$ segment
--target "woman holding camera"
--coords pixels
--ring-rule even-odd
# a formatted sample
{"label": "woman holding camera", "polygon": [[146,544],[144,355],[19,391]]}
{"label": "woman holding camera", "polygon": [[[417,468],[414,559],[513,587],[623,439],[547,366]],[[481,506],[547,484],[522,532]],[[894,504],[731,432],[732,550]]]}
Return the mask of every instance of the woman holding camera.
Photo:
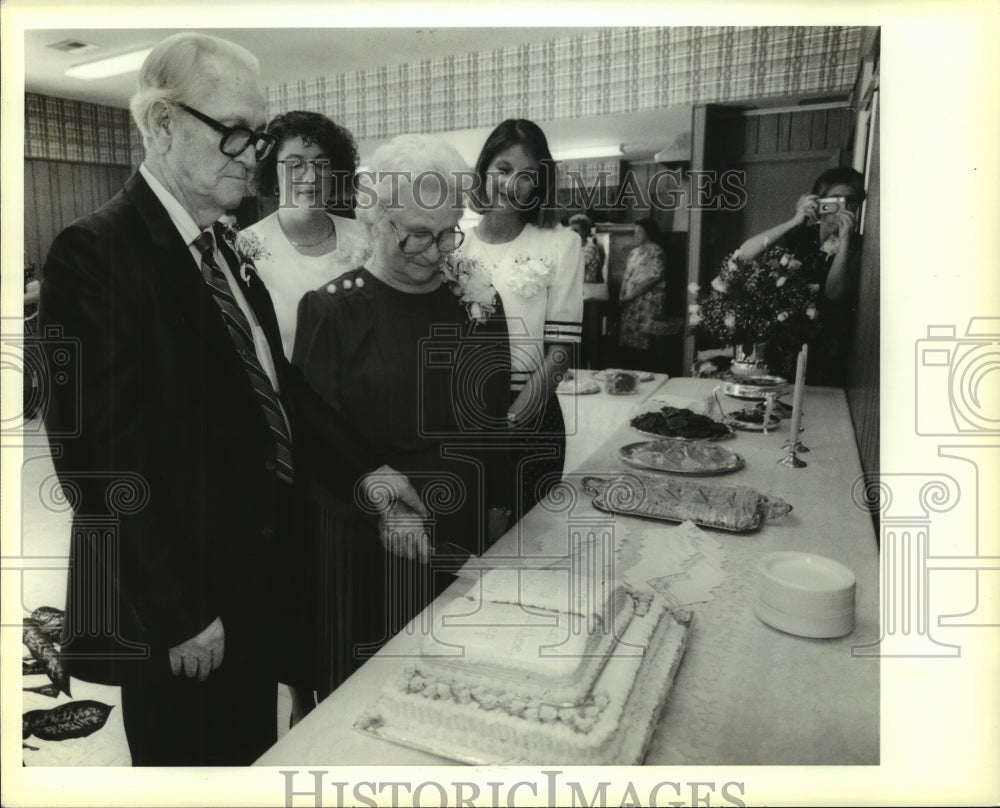
{"label": "woman holding camera", "polygon": [[[846,366],[855,310],[854,298],[860,254],[860,238],[856,231],[857,216],[865,196],[863,175],[849,167],[827,169],[817,178],[810,194],[799,197],[795,213],[789,220],[746,240],[728,260],[745,263],[763,259],[771,249],[779,249],[801,263],[799,270],[812,282],[820,286],[816,306],[821,326],[819,334],[810,344],[808,375],[809,384],[843,386],[846,379]],[[798,346],[771,345],[772,350],[797,352]]]}
{"label": "woman holding camera", "polygon": [[318,584],[314,612],[319,625],[317,688],[322,699],[402,628],[451,581],[446,557],[479,554],[506,529],[511,500],[506,448],[510,353],[504,309],[484,269],[463,265],[454,273],[453,255],[463,240],[457,178],[466,165],[447,142],[429,135],[403,135],[378,148],[359,180],[358,214],[373,250],[367,263],[306,294],[299,305],[293,360],[317,392],[366,436],[374,453],[411,480],[430,516],[412,536],[398,526],[422,522],[421,516],[398,505],[391,524],[379,523],[371,510],[315,492],[322,504],[316,523]]}

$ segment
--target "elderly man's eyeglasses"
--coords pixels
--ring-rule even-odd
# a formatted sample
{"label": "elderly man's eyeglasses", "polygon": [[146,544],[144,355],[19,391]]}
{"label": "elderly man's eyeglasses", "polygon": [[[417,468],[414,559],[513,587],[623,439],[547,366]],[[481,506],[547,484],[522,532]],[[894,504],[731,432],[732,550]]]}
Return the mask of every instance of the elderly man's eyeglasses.
{"label": "elderly man's eyeglasses", "polygon": [[254,148],[256,160],[260,161],[267,157],[276,144],[276,138],[272,135],[262,132],[257,132],[242,126],[229,127],[185,104],[178,104],[179,107],[223,135],[219,148],[222,153],[230,157],[237,157],[250,147]]}
{"label": "elderly man's eyeglasses", "polygon": [[419,254],[430,248],[431,244],[436,244],[439,251],[443,253],[453,252],[463,243],[465,235],[458,226],[444,230],[435,235],[429,232],[411,233],[406,235],[400,240],[400,232],[391,220],[387,221],[397,237],[399,250],[406,255],[414,255]]}

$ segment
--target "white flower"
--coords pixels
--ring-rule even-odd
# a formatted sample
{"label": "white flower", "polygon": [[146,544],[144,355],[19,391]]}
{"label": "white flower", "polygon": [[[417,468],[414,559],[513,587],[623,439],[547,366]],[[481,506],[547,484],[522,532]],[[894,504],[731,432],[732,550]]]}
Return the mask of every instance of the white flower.
{"label": "white flower", "polygon": [[780,276],[776,281],[776,286],[779,288],[783,286],[786,282],[788,277],[784,276]]}
{"label": "white flower", "polygon": [[693,282],[687,286],[687,290],[692,294],[697,294],[700,290],[700,286],[697,282]]}
{"label": "white flower", "polygon": [[777,319],[779,322],[783,322],[787,320],[789,316],[790,315],[786,312],[782,312],[777,315]]}
{"label": "white flower", "polygon": [[524,255],[519,255],[513,261],[513,272],[508,283],[514,293],[523,298],[531,298],[535,296],[551,284],[556,270],[549,259],[535,258]]}
{"label": "white flower", "polygon": [[688,319],[689,325],[694,326],[698,325],[702,320],[700,313],[696,311],[690,311]]}
{"label": "white flower", "polygon": [[730,311],[725,316],[723,322],[726,328],[730,331],[735,330],[736,326],[736,318],[735,313]]}
{"label": "white flower", "polygon": [[700,304],[696,303],[688,304],[688,311],[693,314],[697,314],[700,313],[701,308]]}
{"label": "white flower", "polygon": [[816,283],[810,283],[807,287],[811,293],[815,294],[819,292],[820,288],[820,284]]}
{"label": "white flower", "polygon": [[240,257],[253,262],[259,258],[268,258],[270,255],[259,236],[255,232],[251,231],[243,230],[236,232],[232,243],[234,248]]}
{"label": "white flower", "polygon": [[815,319],[817,315],[817,309],[812,306],[806,308],[805,313],[807,317],[811,320]]}
{"label": "white flower", "polygon": [[734,258],[731,258],[727,263],[727,270],[734,272],[738,269],[738,265],[736,259],[739,257],[738,254],[734,254]]}
{"label": "white flower", "polygon": [[495,312],[497,304],[497,293],[491,282],[491,273],[479,259],[470,259],[458,253],[444,255],[440,268],[445,283],[467,308],[470,320],[479,323],[486,321]]}
{"label": "white flower", "polygon": [[794,258],[790,258],[788,265],[789,270],[796,270],[802,266],[802,262],[799,260]]}
{"label": "white flower", "polygon": [[711,285],[713,289],[721,294],[723,294],[727,291],[727,287],[721,276],[717,276],[712,280]]}
{"label": "white flower", "polygon": [[787,267],[791,259],[789,253],[784,253],[781,258],[779,262],[782,267]]}

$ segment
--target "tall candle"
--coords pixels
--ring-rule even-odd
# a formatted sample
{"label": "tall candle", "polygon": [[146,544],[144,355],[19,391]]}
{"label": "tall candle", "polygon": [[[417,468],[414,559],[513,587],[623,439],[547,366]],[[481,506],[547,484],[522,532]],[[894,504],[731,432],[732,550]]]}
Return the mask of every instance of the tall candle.
{"label": "tall candle", "polygon": [[793,397],[793,408],[790,429],[791,433],[789,439],[793,448],[798,439],[801,417],[801,410],[804,391],[805,371],[807,353],[805,345],[798,355],[794,390]]}

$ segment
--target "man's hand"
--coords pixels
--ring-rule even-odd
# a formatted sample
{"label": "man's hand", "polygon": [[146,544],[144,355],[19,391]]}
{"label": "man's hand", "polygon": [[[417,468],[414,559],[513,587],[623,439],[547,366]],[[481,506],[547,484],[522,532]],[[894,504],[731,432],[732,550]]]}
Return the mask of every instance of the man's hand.
{"label": "man's hand", "polygon": [[203,682],[212,671],[221,665],[224,657],[224,630],[221,618],[217,617],[210,625],[193,638],[168,650],[172,674],[178,676],[183,671],[184,675],[190,678],[196,677]]}
{"label": "man's hand", "polygon": [[384,516],[395,502],[400,502],[423,517],[428,518],[429,514],[420,499],[416,491],[406,476],[387,465],[383,465],[363,478],[362,487],[364,494],[368,499]]}
{"label": "man's hand", "polygon": [[421,563],[427,563],[430,557],[431,549],[428,532],[420,514],[401,502],[395,502],[386,510],[382,512],[379,523],[380,538],[386,550],[398,556],[414,559],[418,559]]}

